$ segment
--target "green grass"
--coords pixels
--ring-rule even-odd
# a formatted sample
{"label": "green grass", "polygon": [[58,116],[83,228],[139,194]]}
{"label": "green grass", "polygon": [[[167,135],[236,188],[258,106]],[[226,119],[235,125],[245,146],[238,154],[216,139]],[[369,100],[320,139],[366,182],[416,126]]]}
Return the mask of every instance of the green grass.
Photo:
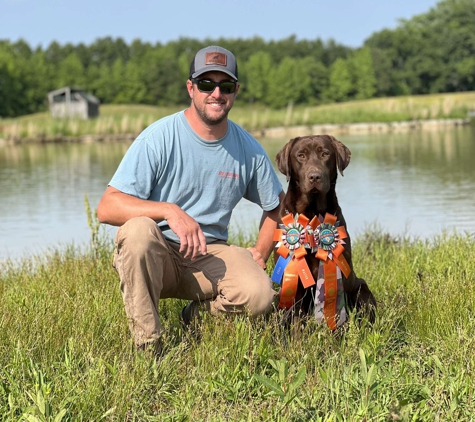
{"label": "green grass", "polygon": [[467,111],[475,109],[475,91],[466,93],[459,93],[393,97],[329,104],[311,107],[300,106],[290,107],[280,110],[272,110],[261,107],[237,107],[231,111],[233,120],[242,125],[249,130],[255,130],[272,127],[327,124],[371,123],[380,122],[392,122],[455,118],[467,118]]}
{"label": "green grass", "polygon": [[[354,259],[357,274],[367,279],[379,302],[377,321],[373,327],[351,320],[340,335],[333,335],[310,320],[299,336],[290,335],[276,312],[253,321],[246,316],[235,318],[205,318],[201,327],[202,340],[197,342],[180,328],[178,314],[185,302],[171,299],[160,302],[160,313],[167,335],[165,350],[158,361],[148,354],[135,352],[128,331],[117,276],[111,265],[112,246],[88,208],[89,221],[92,233],[90,246],[80,250],[72,247],[0,265],[0,421],[348,421],[471,421],[475,412],[475,282],[475,242],[471,236],[440,236],[427,241],[396,239],[382,233],[367,233],[354,241]],[[238,235],[237,240],[244,245],[252,240]]]}
{"label": "green grass", "polygon": [[[286,109],[274,110],[261,106],[246,106],[237,102],[230,115],[233,120],[248,130],[255,130],[273,127],[306,125],[410,121],[432,119],[467,118],[467,112],[475,107],[475,92],[383,98],[307,107],[289,105]],[[182,106],[170,107],[158,107],[138,105],[105,105],[101,106],[99,118],[85,121],[76,119],[52,119],[47,112],[11,119],[0,119],[0,137],[9,140],[53,140],[58,137],[69,137],[73,138],[88,135],[107,137],[108,136],[128,134],[135,136],[152,122],[183,108]]]}
{"label": "green grass", "polygon": [[0,136],[8,140],[40,140],[69,137],[73,138],[86,135],[105,136],[129,134],[136,135],[156,120],[179,110],[179,108],[156,107],[139,105],[102,105],[100,111],[100,117],[88,120],[76,119],[53,119],[48,112],[38,113],[13,119],[0,119]]}

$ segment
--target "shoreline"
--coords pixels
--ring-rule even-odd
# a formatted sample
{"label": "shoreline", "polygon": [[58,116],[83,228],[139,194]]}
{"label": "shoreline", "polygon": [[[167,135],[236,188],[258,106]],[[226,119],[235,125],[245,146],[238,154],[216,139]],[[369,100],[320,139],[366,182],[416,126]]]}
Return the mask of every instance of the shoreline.
{"label": "shoreline", "polygon": [[[447,128],[470,125],[474,118],[460,118],[458,119],[443,119],[421,120],[394,122],[354,123],[303,125],[286,127],[286,126],[250,130],[247,131],[256,138],[291,138],[299,136],[305,136],[317,134],[354,135],[359,134],[404,132],[420,130],[437,130],[443,128]],[[6,139],[0,138],[0,145],[13,145],[29,143],[48,143],[71,142],[85,143],[106,142],[133,141],[139,134],[125,133],[123,134],[112,134],[69,136],[56,135],[54,136],[41,136],[33,138],[22,138]]]}
{"label": "shoreline", "polygon": [[340,134],[348,135],[378,133],[388,133],[405,132],[419,130],[435,130],[460,126],[466,126],[470,124],[473,119],[468,118],[460,119],[444,119],[422,120],[395,122],[355,123],[335,124],[304,125],[289,127],[276,127],[249,131],[254,137],[273,138],[277,138],[303,136],[318,134]]}
{"label": "shoreline", "polygon": [[70,136],[57,135],[49,137],[47,136],[42,136],[34,138],[24,138],[6,139],[0,138],[0,145],[15,145],[31,143],[35,143],[39,144],[44,143],[61,143],[65,142],[78,143],[89,143],[102,142],[106,143],[110,142],[129,141],[133,141],[139,134],[123,133],[125,134],[112,134],[92,135]]}

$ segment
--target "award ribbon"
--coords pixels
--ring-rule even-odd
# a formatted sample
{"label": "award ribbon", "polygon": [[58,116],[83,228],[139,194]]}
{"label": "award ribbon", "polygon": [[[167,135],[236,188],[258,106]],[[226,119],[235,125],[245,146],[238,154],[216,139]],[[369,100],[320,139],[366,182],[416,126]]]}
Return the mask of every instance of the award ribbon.
{"label": "award ribbon", "polygon": [[288,214],[282,218],[280,229],[276,229],[274,236],[279,257],[272,275],[271,279],[278,284],[282,283],[278,308],[283,309],[289,309],[294,305],[299,277],[304,289],[316,284],[305,258],[307,253],[306,248],[311,250],[320,261],[320,265],[318,273],[317,294],[315,298],[315,314],[318,320],[325,320],[330,329],[334,330],[346,320],[342,279],[341,273],[348,277],[352,271],[343,255],[345,240],[348,237],[344,226],[340,226],[336,216],[327,213],[324,218],[313,217],[312,222],[302,214],[298,215]]}
{"label": "award ribbon", "polygon": [[280,229],[275,230],[273,240],[277,242],[277,252],[279,256],[273,273],[271,279],[278,284],[282,283],[279,303],[278,307],[281,309],[289,309],[294,303],[299,277],[305,289],[315,284],[315,281],[306,261],[304,256],[308,253],[305,248],[308,238],[309,219],[303,215],[298,215],[288,214],[282,218],[282,224],[280,224]]}
{"label": "award ribbon", "polygon": [[[323,307],[323,318],[331,330],[334,330],[346,320],[346,311],[344,311],[344,303],[338,298],[340,291],[343,295],[343,290],[341,272],[347,279],[352,271],[343,254],[345,244],[344,239],[348,237],[344,226],[340,226],[336,216],[327,213],[323,221],[319,219],[320,223],[315,228],[313,234],[315,246],[312,246],[312,253],[316,252],[316,256],[320,261],[320,267],[323,267],[324,302]],[[317,306],[317,296],[315,300]]]}

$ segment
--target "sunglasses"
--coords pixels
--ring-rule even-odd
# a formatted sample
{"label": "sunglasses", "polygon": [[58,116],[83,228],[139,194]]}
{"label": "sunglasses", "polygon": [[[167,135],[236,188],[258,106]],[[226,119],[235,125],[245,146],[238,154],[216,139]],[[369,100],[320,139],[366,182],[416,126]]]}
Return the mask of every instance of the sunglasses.
{"label": "sunglasses", "polygon": [[230,94],[235,92],[237,83],[234,81],[226,81],[216,82],[209,80],[204,79],[200,80],[194,78],[190,80],[197,85],[199,91],[205,93],[212,93],[216,87],[219,87],[222,94]]}

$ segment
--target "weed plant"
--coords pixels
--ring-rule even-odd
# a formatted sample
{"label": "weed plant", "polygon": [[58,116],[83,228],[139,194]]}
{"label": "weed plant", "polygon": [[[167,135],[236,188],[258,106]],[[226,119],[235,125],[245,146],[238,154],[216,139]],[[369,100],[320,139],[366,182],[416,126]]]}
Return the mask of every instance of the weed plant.
{"label": "weed plant", "polygon": [[[285,328],[278,311],[253,320],[247,316],[214,318],[204,315],[199,342],[180,327],[178,316],[185,301],[171,299],[160,301],[160,316],[167,331],[164,348],[157,358],[150,353],[136,351],[130,339],[117,276],[111,265],[112,243],[102,233],[95,216],[88,207],[92,243],[85,250],[71,247],[15,262],[3,262],[0,269],[0,421],[410,421],[471,421],[475,412],[475,353],[475,245],[473,237],[468,235],[440,236],[427,241],[391,237],[380,232],[368,232],[354,241],[354,261],[358,275],[367,279],[378,300],[377,320],[373,326],[353,315],[347,325],[337,334],[309,319],[305,325],[292,330]],[[237,235],[233,238],[245,244],[253,240]]]}

